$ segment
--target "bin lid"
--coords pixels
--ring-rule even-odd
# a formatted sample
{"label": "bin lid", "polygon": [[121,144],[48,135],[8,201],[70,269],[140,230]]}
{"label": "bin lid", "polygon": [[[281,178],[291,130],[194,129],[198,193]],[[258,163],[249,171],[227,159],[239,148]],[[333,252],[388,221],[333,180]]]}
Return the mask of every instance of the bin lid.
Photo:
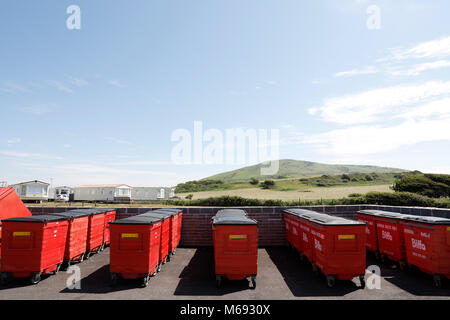
{"label": "bin lid", "polygon": [[70,210],[65,212],[53,213],[49,214],[49,215],[64,216],[62,217],[72,218],[83,217],[92,215],[93,214],[87,211]]}
{"label": "bin lid", "polygon": [[407,215],[395,212],[386,211],[380,210],[359,210],[358,213],[375,216],[379,217],[383,217],[395,219],[403,219],[409,215]]}
{"label": "bin lid", "polygon": [[295,208],[293,209],[288,209],[282,210],[285,212],[293,215],[300,216],[304,214],[321,214],[315,211],[304,209],[299,209]]}
{"label": "bin lid", "polygon": [[157,214],[164,215],[174,216],[178,215],[179,211],[168,210],[162,209],[157,209],[155,210],[154,210],[146,212],[147,213]]}
{"label": "bin lid", "polygon": [[90,208],[86,209],[77,209],[69,210],[73,212],[85,213],[87,215],[92,215],[101,214],[106,212],[108,212],[102,209],[93,208]]}
{"label": "bin lid", "polygon": [[141,216],[137,215],[139,216],[128,217],[123,219],[110,222],[109,223],[109,224],[128,225],[152,225],[162,220],[162,218],[154,217],[149,217]]}
{"label": "bin lid", "polygon": [[245,215],[232,214],[230,215],[220,215],[212,217],[212,221],[214,225],[258,225],[258,223],[256,220],[252,219]]}
{"label": "bin lid", "polygon": [[419,216],[407,215],[409,216],[405,217],[405,220],[410,221],[414,221],[428,224],[439,225],[449,225],[450,223],[450,219],[440,217],[424,216]]}
{"label": "bin lid", "polygon": [[360,221],[352,220],[340,217],[328,215],[329,214],[319,213],[311,210],[301,209],[286,209],[285,212],[293,214],[303,218],[309,221],[324,225],[364,225],[367,223]]}
{"label": "bin lid", "polygon": [[154,213],[154,211],[149,211],[139,215],[137,216],[150,217],[156,217],[164,220],[169,218],[174,215],[168,212],[164,212]]}
{"label": "bin lid", "polygon": [[23,222],[32,223],[30,222],[40,223],[53,222],[57,221],[68,220],[68,218],[66,217],[55,215],[37,215],[37,216],[17,217],[4,220],[1,221],[4,222]]}
{"label": "bin lid", "polygon": [[242,209],[220,209],[216,214],[216,216],[229,215],[242,215],[246,216],[248,215],[246,211]]}

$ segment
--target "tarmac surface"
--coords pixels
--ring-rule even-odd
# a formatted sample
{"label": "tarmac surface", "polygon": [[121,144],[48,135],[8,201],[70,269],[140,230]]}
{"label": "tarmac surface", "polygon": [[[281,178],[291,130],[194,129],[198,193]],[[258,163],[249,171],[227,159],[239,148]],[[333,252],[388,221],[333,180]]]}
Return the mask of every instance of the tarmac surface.
{"label": "tarmac surface", "polygon": [[324,275],[315,275],[308,261],[300,261],[298,254],[285,247],[259,249],[258,260],[258,273],[255,289],[251,289],[248,280],[238,281],[223,281],[220,289],[216,288],[214,270],[212,248],[178,248],[171,261],[162,266],[161,272],[151,278],[148,287],[140,289],[138,280],[120,280],[116,286],[111,285],[109,270],[109,248],[78,264],[80,275],[79,288],[68,289],[67,281],[75,274],[61,271],[55,275],[44,276],[38,285],[29,285],[26,279],[15,279],[0,287],[0,300],[26,299],[63,300],[119,299],[124,300],[173,300],[177,299],[190,300],[214,299],[247,300],[341,299],[386,300],[407,299],[443,299],[450,300],[450,281],[444,280],[442,288],[434,288],[432,276],[413,269],[405,272],[393,267],[391,262],[382,264],[369,253],[367,257],[367,266],[379,265],[381,269],[380,289],[370,289],[371,273],[366,274],[367,286],[362,289],[358,278],[348,281],[337,281],[335,287],[328,289]]}

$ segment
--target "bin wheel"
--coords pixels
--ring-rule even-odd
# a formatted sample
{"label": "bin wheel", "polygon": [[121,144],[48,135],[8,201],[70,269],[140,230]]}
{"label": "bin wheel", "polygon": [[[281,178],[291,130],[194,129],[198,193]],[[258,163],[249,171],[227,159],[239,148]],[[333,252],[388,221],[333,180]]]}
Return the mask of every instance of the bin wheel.
{"label": "bin wheel", "polygon": [[362,290],[363,289],[364,289],[366,284],[365,281],[365,275],[360,275],[359,278]]}
{"label": "bin wheel", "polygon": [[172,253],[172,255],[175,255],[176,251],[176,248],[175,248]]}
{"label": "bin wheel", "polygon": [[161,272],[162,263],[160,263],[157,268],[157,271],[158,273]]}
{"label": "bin wheel", "polygon": [[85,257],[85,253],[84,253],[82,254],[81,255],[79,261],[80,263],[83,262]]}
{"label": "bin wheel", "polygon": [[104,251],[105,247],[105,243],[103,243],[100,248],[99,251]]}
{"label": "bin wheel", "polygon": [[8,275],[7,273],[0,273],[0,285],[5,285],[7,283]]}
{"label": "bin wheel", "polygon": [[222,277],[219,275],[217,275],[216,278],[216,286],[217,288],[221,288],[222,281]]}
{"label": "bin wheel", "polygon": [[316,276],[319,275],[319,270],[317,266],[313,264],[312,265],[312,270],[313,272]]}
{"label": "bin wheel", "polygon": [[144,276],[144,277],[141,282],[141,286],[144,288],[147,287],[149,283],[150,277],[151,276],[148,275]]}
{"label": "bin wheel", "polygon": [[335,286],[335,282],[336,280],[334,276],[332,275],[327,275],[327,284],[329,288],[331,288]]}
{"label": "bin wheel", "polygon": [[118,275],[115,273],[111,273],[111,282],[112,286],[116,286],[118,282]]}
{"label": "bin wheel", "polygon": [[30,280],[29,278],[31,284],[33,285],[38,284],[41,280],[41,274],[39,271],[38,273],[34,273],[30,278]]}
{"label": "bin wheel", "polygon": [[55,268],[53,275],[54,273],[56,275],[60,270],[62,263],[60,263],[56,266],[56,270]]}
{"label": "bin wheel", "polygon": [[434,280],[434,283],[437,288],[441,288],[442,286],[442,279],[440,275],[435,275],[433,276]]}
{"label": "bin wheel", "polygon": [[380,259],[382,263],[385,263],[386,259],[385,255],[384,254],[380,254]]}
{"label": "bin wheel", "polygon": [[380,260],[380,254],[377,250],[375,253],[375,256],[376,260]]}
{"label": "bin wheel", "polygon": [[405,261],[400,261],[399,263],[399,267],[401,271],[405,271],[407,269],[407,265]]}
{"label": "bin wheel", "polygon": [[156,266],[155,267],[154,272],[150,275],[153,277],[154,275],[155,277],[158,272],[158,265]]}
{"label": "bin wheel", "polygon": [[87,251],[85,254],[85,260],[88,260],[90,258],[91,252],[92,251]]}
{"label": "bin wheel", "polygon": [[252,277],[251,278],[252,287],[251,287],[253,290],[256,289],[256,277],[254,276]]}

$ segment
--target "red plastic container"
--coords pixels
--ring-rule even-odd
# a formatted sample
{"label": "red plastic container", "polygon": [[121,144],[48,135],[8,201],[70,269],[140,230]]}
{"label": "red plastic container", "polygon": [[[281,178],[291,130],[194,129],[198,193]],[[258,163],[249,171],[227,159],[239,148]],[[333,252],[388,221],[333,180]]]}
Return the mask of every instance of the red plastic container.
{"label": "red plastic container", "polygon": [[152,213],[157,214],[170,215],[170,220],[169,243],[169,253],[173,255],[174,255],[179,242],[179,236],[178,232],[179,228],[179,224],[181,224],[179,213],[181,210],[166,208],[162,209],[159,209],[151,211]]}
{"label": "red plastic container", "polygon": [[110,244],[110,231],[108,227],[108,224],[111,222],[115,221],[116,217],[116,210],[110,209],[108,209],[105,214],[105,218],[104,237],[104,245],[107,246]]}
{"label": "red plastic container", "polygon": [[137,216],[138,217],[150,217],[157,218],[161,219],[161,233],[160,240],[161,238],[158,272],[161,270],[161,266],[170,260],[169,250],[170,228],[170,223],[171,215],[169,214],[158,213],[154,214],[152,210],[148,212]]}
{"label": "red plastic container", "polygon": [[360,210],[356,214],[358,220],[366,223],[366,249],[374,253],[378,257],[379,254],[378,241],[376,222],[376,216],[377,218],[376,212],[380,212],[376,210]]}
{"label": "red plastic container", "polygon": [[67,234],[69,224],[67,218],[59,216],[43,215],[42,216],[20,217],[3,220],[3,239],[2,262],[1,268],[2,274],[1,278],[2,282],[11,276],[15,278],[25,278],[29,277],[32,284],[39,283],[42,274],[48,274],[52,272],[57,273],[63,261],[66,244]]}
{"label": "red plastic container", "polygon": [[450,278],[450,219],[435,217],[413,216],[409,216],[402,222],[406,248],[407,264],[415,266],[423,272],[433,275],[436,287],[441,287],[443,278]]}
{"label": "red plastic container", "polygon": [[216,283],[219,288],[221,286],[222,278],[224,277],[230,280],[242,280],[250,276],[253,290],[256,285],[258,249],[258,223],[246,215],[245,211],[232,209],[219,211],[212,219],[213,238],[215,265]]}
{"label": "red plastic container", "polygon": [[97,253],[102,250],[103,250],[104,246],[105,224],[105,218],[106,212],[102,210],[96,209],[81,209],[79,210],[74,210],[78,212],[89,214],[88,234],[87,237],[86,253],[85,258],[89,258],[93,253]]}
{"label": "red plastic container", "polygon": [[111,279],[114,285],[120,277],[126,279],[142,279],[142,286],[147,286],[151,275],[156,275],[159,263],[161,226],[161,218],[136,216],[112,222],[109,225],[111,233],[110,258],[110,265]]}
{"label": "red plastic container", "polygon": [[75,210],[70,211],[52,214],[51,215],[61,216],[67,218],[69,222],[68,234],[67,238],[65,251],[64,258],[64,267],[67,269],[73,261],[82,262],[85,257],[87,249],[87,242],[89,221],[91,213],[87,211],[86,212],[82,212]]}
{"label": "red plastic container", "polygon": [[301,221],[302,235],[302,251],[311,263],[315,271],[320,270],[327,278],[327,283],[329,287],[333,287],[336,280],[351,280],[358,275],[361,282],[361,286],[365,287],[364,277],[366,269],[366,244],[365,223],[319,213],[313,211],[298,209],[289,209],[284,211],[293,214],[297,214]]}
{"label": "red plastic container", "polygon": [[301,236],[301,224],[300,220],[297,215],[293,213],[289,213],[286,211],[284,211],[283,214],[285,225],[286,235],[286,239],[293,249],[294,248],[300,253],[302,252],[301,243],[302,245]]}

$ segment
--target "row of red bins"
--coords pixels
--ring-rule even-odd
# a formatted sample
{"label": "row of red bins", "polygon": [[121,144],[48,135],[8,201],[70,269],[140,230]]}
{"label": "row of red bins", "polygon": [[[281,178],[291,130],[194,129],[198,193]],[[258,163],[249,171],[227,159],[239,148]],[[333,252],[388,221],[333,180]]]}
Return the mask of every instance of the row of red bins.
{"label": "row of red bins", "polygon": [[183,212],[179,209],[164,208],[150,211],[146,213],[108,223],[111,234],[110,257],[110,271],[112,284],[115,285],[120,278],[125,279],[140,279],[142,287],[146,287],[149,283],[150,277],[155,276],[161,269],[162,265],[169,261],[171,256],[175,254],[176,249],[180,242],[181,237],[182,219]]}
{"label": "row of red bins", "polygon": [[252,285],[251,288],[255,289],[256,285],[258,250],[258,224],[256,220],[249,218],[246,212],[240,209],[226,209],[218,211],[211,221],[213,233],[214,261],[217,287],[220,288],[223,278],[230,280],[242,280],[250,277]]}
{"label": "row of red bins", "polygon": [[365,222],[356,221],[302,209],[288,209],[283,211],[286,231],[286,237],[288,242],[291,247],[298,251],[302,260],[305,258],[309,260],[315,273],[322,272],[326,277],[328,286],[333,287],[337,280],[351,280],[356,277],[359,277],[361,288],[365,288],[365,282],[364,278],[366,270],[366,245]]}
{"label": "row of red bins", "polygon": [[32,284],[37,284],[41,279],[42,275],[56,273],[62,268],[67,269],[73,262],[82,262],[93,254],[103,250],[110,242],[110,234],[107,224],[115,220],[116,214],[115,209],[97,208],[99,209],[81,209],[51,214],[13,218],[2,220],[3,233],[1,259],[1,272],[0,279],[2,283],[12,278],[28,278]]}
{"label": "row of red bins", "polygon": [[408,215],[392,212],[377,210],[362,210],[357,212],[357,219],[367,223],[366,230],[367,240],[366,244],[367,250],[372,252],[384,262],[386,258],[399,264],[400,269],[404,270],[408,266],[413,266],[426,273],[433,275],[435,286],[441,287],[443,278],[450,278],[450,219],[436,217]]}

